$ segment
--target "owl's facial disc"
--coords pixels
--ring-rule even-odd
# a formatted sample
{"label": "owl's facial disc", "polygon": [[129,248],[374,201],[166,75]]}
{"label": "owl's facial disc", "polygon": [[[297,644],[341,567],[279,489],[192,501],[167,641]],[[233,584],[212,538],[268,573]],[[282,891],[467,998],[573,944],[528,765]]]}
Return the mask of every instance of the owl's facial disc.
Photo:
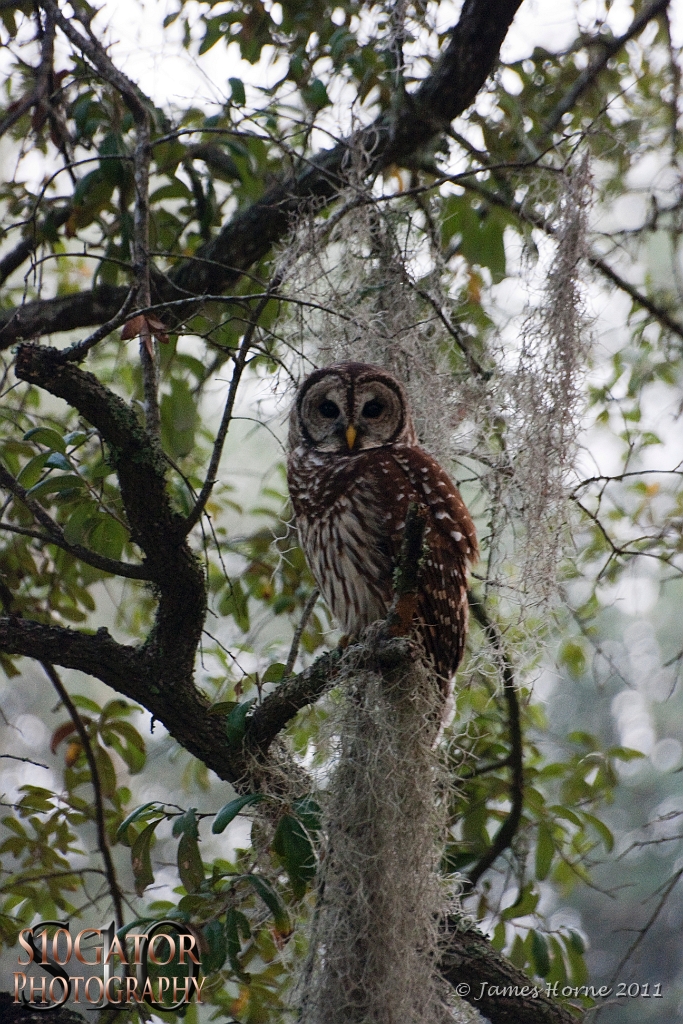
{"label": "owl's facial disc", "polygon": [[347,448],[346,432],[348,427],[347,394],[346,386],[339,377],[330,374],[307,389],[303,397],[300,410],[300,423],[305,424],[306,432],[317,450],[329,452]]}
{"label": "owl's facial disc", "polygon": [[354,381],[330,371],[313,382],[303,391],[298,408],[298,425],[305,438],[319,451],[352,454],[402,440],[407,426],[405,404],[400,390],[369,375],[364,379]]}

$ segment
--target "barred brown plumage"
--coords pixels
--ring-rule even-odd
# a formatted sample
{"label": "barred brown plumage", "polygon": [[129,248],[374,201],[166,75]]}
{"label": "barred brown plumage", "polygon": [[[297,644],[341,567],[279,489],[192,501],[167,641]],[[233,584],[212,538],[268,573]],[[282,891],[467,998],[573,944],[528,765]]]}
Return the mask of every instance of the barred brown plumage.
{"label": "barred brown plumage", "polygon": [[419,447],[404,389],[392,374],[379,367],[349,361],[312,372],[300,388],[290,416],[288,482],[301,543],[316,581],[332,612],[346,633],[355,635],[372,622],[385,616],[392,601],[392,581],[409,504],[416,501],[429,509],[425,534],[426,554],[421,568],[416,629],[435,668],[444,696],[451,696],[453,675],[463,655],[468,617],[466,579],[467,563],[476,560],[479,551],[473,523],[456,487],[436,460]]}

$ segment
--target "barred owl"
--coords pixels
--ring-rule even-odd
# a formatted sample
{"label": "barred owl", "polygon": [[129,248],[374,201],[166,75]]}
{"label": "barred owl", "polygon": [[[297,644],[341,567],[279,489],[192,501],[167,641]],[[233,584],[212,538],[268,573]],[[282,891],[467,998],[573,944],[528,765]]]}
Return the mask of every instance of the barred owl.
{"label": "barred owl", "polygon": [[350,361],[314,371],[300,387],[290,416],[288,482],[301,543],[323,597],[345,632],[355,636],[369,624],[385,616],[392,601],[392,582],[410,502],[427,506],[426,553],[420,571],[420,589],[415,627],[435,670],[445,697],[450,699],[453,675],[462,657],[468,620],[466,585],[467,564],[479,555],[473,523],[456,487],[438,463],[418,445],[404,389],[397,379],[382,368]]}

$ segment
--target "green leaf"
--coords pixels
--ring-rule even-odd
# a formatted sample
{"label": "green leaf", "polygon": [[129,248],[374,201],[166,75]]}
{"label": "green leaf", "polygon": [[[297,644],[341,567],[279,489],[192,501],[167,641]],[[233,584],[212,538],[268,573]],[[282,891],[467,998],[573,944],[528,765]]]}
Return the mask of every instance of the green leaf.
{"label": "green leaf", "polygon": [[279,822],[273,839],[272,848],[281,859],[289,877],[293,892],[297,899],[302,897],[305,893],[308,882],[314,877],[316,869],[316,862],[313,847],[310,839],[299,820],[291,815],[285,813]]}
{"label": "green leaf", "polygon": [[499,921],[495,927],[493,936],[491,940],[491,944],[493,948],[499,951],[502,951],[505,945],[506,937],[506,930],[504,921]]}
{"label": "green leaf", "polygon": [[304,826],[307,832],[315,837],[321,830],[321,807],[311,794],[306,795],[293,801],[292,807],[296,815]]}
{"label": "green leaf", "polygon": [[222,701],[214,703],[208,710],[209,715],[226,716],[236,708],[239,706],[239,701]]}
{"label": "green leaf", "polygon": [[147,886],[153,883],[154,877],[151,862],[150,845],[154,836],[154,832],[161,819],[158,819],[147,826],[137,837],[133,844],[131,851],[131,861],[137,895],[141,896]]}
{"label": "green leaf", "polygon": [[611,852],[614,846],[614,837],[610,829],[599,819],[586,811],[582,812],[585,821],[593,827],[600,837],[607,852]]}
{"label": "green leaf", "polygon": [[208,947],[201,955],[203,973],[210,974],[220,970],[225,962],[228,953],[226,931],[225,927],[217,920],[213,920],[203,926],[202,931]]}
{"label": "green leaf", "polygon": [[469,196],[447,196],[442,205],[442,226],[441,231],[442,243],[445,247],[457,236],[457,247],[469,264],[489,267],[494,283],[499,282],[506,275],[506,263],[503,236],[508,217],[500,211],[488,209],[474,210]]}
{"label": "green leaf", "polygon": [[537,880],[543,880],[547,877],[555,851],[552,835],[552,831],[546,822],[541,822],[539,827],[536,847],[535,866],[535,872]]}
{"label": "green leaf", "polygon": [[641,759],[645,757],[645,755],[642,751],[630,748],[619,746],[608,748],[607,755],[621,761],[628,762],[637,759]]}
{"label": "green leaf", "polygon": [[145,814],[148,809],[156,806],[157,801],[151,801],[139,806],[132,811],[123,821],[117,830],[116,839],[121,840],[125,837],[129,826]]}
{"label": "green leaf", "polygon": [[540,897],[539,893],[533,891],[532,883],[528,883],[522,890],[518,899],[513,905],[502,911],[501,918],[506,921],[525,916],[534,912]]}
{"label": "green leaf", "polygon": [[93,700],[81,694],[73,694],[72,699],[73,703],[80,709],[90,712],[97,715],[101,714],[102,710],[101,706]]}
{"label": "green leaf", "polygon": [[154,203],[169,199],[184,199],[188,200],[192,198],[192,192],[180,179],[174,178],[171,182],[155,190],[150,196],[149,202]]}
{"label": "green leaf", "polygon": [[550,961],[547,942],[544,936],[533,928],[531,931],[531,950],[536,973],[542,977],[546,977],[550,970]]}
{"label": "green leaf", "polygon": [[561,805],[553,805],[548,809],[558,818],[565,819],[580,828],[582,828],[582,822],[576,813],[572,811],[568,808]]}
{"label": "green leaf", "polygon": [[197,892],[204,880],[204,868],[199,850],[197,838],[187,832],[183,832],[178,846],[177,863],[181,881],[188,893]]}
{"label": "green leaf", "polygon": [[564,943],[571,970],[571,980],[574,985],[579,985],[586,984],[588,977],[588,972],[584,957],[585,947],[584,943],[581,937],[577,932],[570,930],[568,936],[561,936]]}
{"label": "green leaf", "polygon": [[302,90],[302,95],[306,104],[315,110],[319,110],[329,105],[330,101],[325,85],[320,79],[315,78],[309,87]]}
{"label": "green leaf", "polygon": [[232,906],[226,911],[225,929],[227,949],[227,953],[230,964],[236,976],[242,980],[249,981],[249,976],[245,973],[239,960],[239,955],[241,950],[240,931],[239,927],[242,922],[239,919],[245,917]]}
{"label": "green leaf", "polygon": [[93,751],[98,775],[103,794],[109,798],[113,797],[116,791],[117,782],[115,769],[111,758],[107,752],[98,744],[93,746]]}
{"label": "green leaf", "polygon": [[53,452],[47,459],[45,463],[46,467],[63,470],[69,472],[73,472],[73,466],[67,457],[60,452]]}
{"label": "green leaf", "polygon": [[254,794],[246,794],[229,802],[220,809],[215,818],[212,827],[213,834],[221,834],[240,812],[245,807],[249,805],[253,805],[264,799],[264,793],[256,793]]}
{"label": "green leaf", "polygon": [[198,824],[196,814],[196,808],[189,808],[188,810],[174,819],[172,829],[173,836],[186,835],[195,840],[199,837]]}
{"label": "green leaf", "polygon": [[228,81],[231,88],[231,102],[237,106],[243,106],[246,102],[246,97],[244,84],[240,78],[232,77],[228,79]]}
{"label": "green leaf", "polygon": [[224,35],[223,22],[223,18],[219,17],[206,19],[205,23],[206,27],[204,37],[200,45],[198,52],[200,56],[210,50],[219,40]]}
{"label": "green leaf", "polygon": [[89,538],[89,543],[93,550],[102,555],[115,560],[120,560],[123,549],[129,538],[128,531],[119,521],[108,515],[102,515],[97,524],[91,531]]}
{"label": "green leaf", "polygon": [[219,611],[221,615],[232,615],[240,629],[244,632],[248,632],[250,625],[248,600],[239,579],[233,579],[227,586],[219,604]]}
{"label": "green leaf", "polygon": [[144,739],[130,722],[122,721],[115,721],[108,724],[102,731],[102,738],[106,745],[111,745],[122,758],[131,774],[139,774],[146,762],[146,755]]}
{"label": "green leaf", "polygon": [[280,682],[284,675],[285,665],[281,663],[274,663],[269,665],[262,677],[262,683]]}
{"label": "green leaf", "polygon": [[64,526],[64,536],[69,544],[85,544],[91,529],[100,520],[100,515],[94,502],[87,498],[78,504]]}
{"label": "green leaf", "polygon": [[292,925],[289,913],[283,900],[266,879],[258,875],[250,874],[242,877],[251,884],[273,915],[274,922],[278,932],[284,939],[292,933]]}
{"label": "green leaf", "polygon": [[226,716],[225,723],[225,730],[228,741],[231,745],[236,745],[241,744],[245,734],[247,717],[252,706],[255,702],[256,698],[252,698],[249,700],[238,704],[236,708]]}
{"label": "green leaf", "polygon": [[584,650],[581,644],[575,640],[566,640],[561,646],[559,654],[559,658],[560,664],[564,665],[574,678],[579,678],[586,672],[586,658]]}
{"label": "green leaf", "polygon": [[44,452],[29,460],[24,466],[18,475],[17,480],[25,489],[29,489],[35,485],[40,478],[49,457],[51,457],[49,452]]}
{"label": "green leaf", "polygon": [[63,439],[66,446],[78,446],[87,439],[89,435],[82,431],[76,431],[68,432]]}
{"label": "green leaf", "polygon": [[163,394],[160,405],[162,441],[166,450],[175,458],[183,458],[193,450],[195,441],[195,433],[198,423],[198,415],[195,398],[187,381],[174,378],[171,382],[171,392]]}
{"label": "green leaf", "polygon": [[29,489],[26,494],[39,500],[48,495],[54,493],[60,493],[84,487],[85,483],[82,478],[72,475],[67,475],[56,477],[49,477]]}
{"label": "green leaf", "polygon": [[65,439],[56,430],[46,427],[37,427],[29,430],[23,436],[23,440],[31,440],[35,443],[45,445],[53,451],[57,451],[63,454],[66,452],[66,446]]}

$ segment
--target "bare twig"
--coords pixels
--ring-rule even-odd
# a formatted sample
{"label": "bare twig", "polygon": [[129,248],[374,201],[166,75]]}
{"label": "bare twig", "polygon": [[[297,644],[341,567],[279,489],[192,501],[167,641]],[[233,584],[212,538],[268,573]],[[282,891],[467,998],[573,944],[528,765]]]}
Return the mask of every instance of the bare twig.
{"label": "bare twig", "polygon": [[[133,157],[135,190],[133,238],[133,263],[137,304],[148,307],[151,303],[151,288],[149,246],[149,169],[151,156],[149,103],[132,81],[115,66],[102,46],[90,30],[89,23],[76,14],[76,18],[85,26],[87,36],[76,28],[72,21],[63,16],[54,0],[43,0],[44,5],[54,18],[55,22],[69,39],[95,67],[102,77],[118,91],[132,114],[136,130],[136,143]],[[158,371],[154,340],[151,331],[145,327],[140,333],[140,352],[146,408],[146,425],[151,434],[158,435],[160,427],[158,395]]]}
{"label": "bare twig", "polygon": [[[590,265],[628,295],[639,305],[646,310],[665,327],[683,340],[683,325],[679,322],[665,309],[658,305],[646,295],[623,278],[600,257],[590,252],[585,257]],[[523,204],[481,185],[477,181],[461,181],[464,188],[481,196],[493,205],[511,211],[524,222],[538,228],[551,237],[555,237],[555,232],[552,224],[540,215],[530,210]]]}
{"label": "bare twig", "polygon": [[17,498],[22,501],[46,531],[45,535],[1,521],[0,527],[14,533],[26,536],[49,543],[54,544],[80,560],[107,573],[132,579],[149,580],[150,576],[145,567],[127,563],[101,555],[79,544],[72,544],[67,541],[60,525],[52,518],[38,501],[30,495],[5,467],[0,464],[0,483]]}
{"label": "bare twig", "polygon": [[[609,985],[613,985],[622,975],[623,969],[631,959],[636,951],[643,941],[664,907],[669,897],[683,875],[683,868],[680,868],[663,887],[662,896],[650,917],[642,928],[638,930],[638,935],[625,954],[615,969]],[[595,1015],[594,1020],[599,1019],[600,1009]]]}
{"label": "bare twig", "polygon": [[298,653],[301,638],[320,594],[317,586],[311,593],[305,605],[298,625],[295,631],[283,674],[285,679],[291,675]]}
{"label": "bare twig", "polygon": [[195,526],[203,513],[217,479],[217,474],[224,445],[230,423],[233,417],[233,411],[238,389],[246,364],[254,333],[264,309],[281,283],[282,275],[276,274],[268,289],[259,302],[249,322],[236,357],[225,406],[214,444],[210,461],[205,480],[197,500],[192,510],[185,520],[183,528],[186,534]]}
{"label": "bare twig", "polygon": [[26,757],[22,757],[10,754],[0,754],[0,759],[9,759],[24,763],[27,763],[50,771],[49,766]]}
{"label": "bare twig", "polygon": [[624,44],[636,35],[654,18],[664,12],[669,5],[670,0],[653,0],[650,4],[642,9],[634,19],[628,29],[622,36],[611,39],[600,39],[596,41],[601,50],[600,55],[591,61],[553,110],[543,126],[543,135],[552,132],[559,123],[565,113],[572,109],[577,100],[590,86],[604,69],[610,59],[621,49]]}
{"label": "bare twig", "polygon": [[73,344],[63,351],[61,358],[65,361],[80,362],[92,348],[113,331],[125,323],[128,318],[136,296],[136,289],[132,287],[118,313],[86,338]]}
{"label": "bare twig", "polygon": [[123,898],[116,874],[107,837],[103,794],[95,757],[90,738],[80,715],[54,666],[48,663],[42,662],[43,668],[65,707],[74,725],[82,745],[89,766],[94,793],[95,814],[99,848],[104,864],[108,885],[114,906],[117,927],[119,931],[124,925]]}
{"label": "bare twig", "polygon": [[511,781],[510,786],[511,808],[496,834],[489,849],[466,875],[473,888],[481,876],[510,845],[518,829],[522,815],[524,791],[523,760],[523,747],[520,710],[512,667],[504,646],[499,627],[489,618],[483,603],[470,591],[468,597],[472,614],[484,631],[495,652],[499,664],[503,682],[503,693],[507,705],[510,747],[509,764],[511,771]]}

